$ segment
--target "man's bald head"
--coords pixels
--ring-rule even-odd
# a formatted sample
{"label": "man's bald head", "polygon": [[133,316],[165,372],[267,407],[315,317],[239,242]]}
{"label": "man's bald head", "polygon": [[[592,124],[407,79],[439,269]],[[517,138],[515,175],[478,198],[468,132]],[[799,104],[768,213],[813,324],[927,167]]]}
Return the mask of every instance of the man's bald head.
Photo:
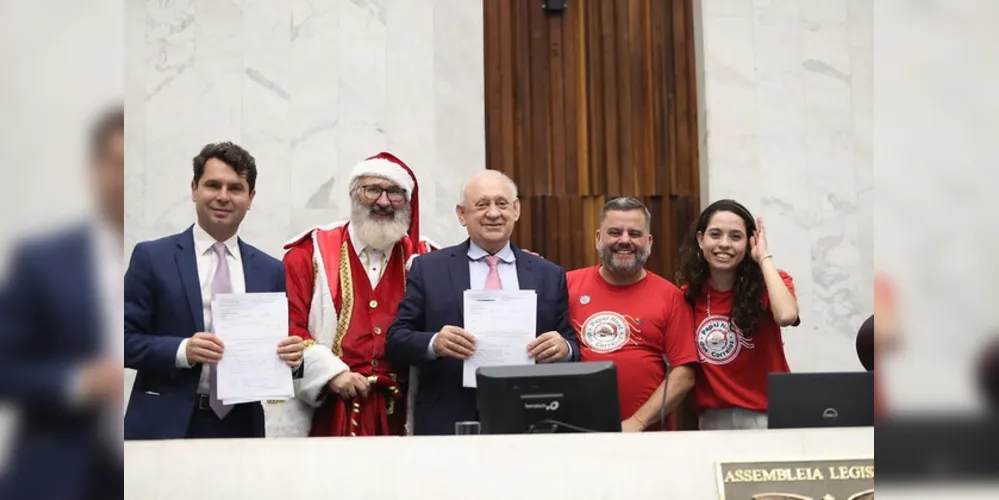
{"label": "man's bald head", "polygon": [[465,206],[467,201],[470,199],[469,194],[469,190],[475,190],[479,189],[482,183],[489,183],[492,181],[500,181],[506,184],[509,190],[507,194],[510,200],[518,199],[518,188],[512,179],[504,173],[494,170],[485,170],[475,174],[463,184],[460,192],[459,205]]}

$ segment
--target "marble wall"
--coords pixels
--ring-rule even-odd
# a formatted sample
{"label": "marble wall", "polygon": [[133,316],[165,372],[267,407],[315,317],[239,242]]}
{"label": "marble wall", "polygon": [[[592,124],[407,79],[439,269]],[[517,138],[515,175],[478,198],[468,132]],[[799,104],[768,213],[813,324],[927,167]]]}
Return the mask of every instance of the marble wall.
{"label": "marble wall", "polygon": [[485,167],[482,4],[465,0],[128,0],[125,14],[127,139],[125,245],[130,249],[136,242],[180,231],[195,221],[190,196],[191,160],[205,143],[232,139],[256,156],[259,172],[256,200],[240,235],[278,258],[285,240],[315,225],[347,218],[346,176],[355,163],[382,150],[393,152],[416,170],[421,189],[423,233],[442,244],[460,241],[464,234],[452,211],[463,179]]}
{"label": "marble wall", "polygon": [[764,218],[776,264],[795,276],[803,326],[785,332],[786,349],[793,371],[859,370],[854,340],[859,326],[872,312],[872,289],[874,258],[873,103],[873,4],[865,0],[695,0],[701,92],[702,194],[705,204],[721,198],[735,198]]}

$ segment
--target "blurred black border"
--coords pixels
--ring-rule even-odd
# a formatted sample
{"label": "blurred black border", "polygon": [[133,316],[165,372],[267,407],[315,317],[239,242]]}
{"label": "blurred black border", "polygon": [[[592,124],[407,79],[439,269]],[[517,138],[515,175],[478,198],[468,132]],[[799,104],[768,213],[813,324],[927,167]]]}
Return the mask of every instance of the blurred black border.
{"label": "blurred black border", "polygon": [[925,484],[959,482],[984,482],[999,479],[999,419],[994,416],[983,417],[931,416],[903,416],[877,422],[875,429],[875,455],[878,482],[890,483]]}

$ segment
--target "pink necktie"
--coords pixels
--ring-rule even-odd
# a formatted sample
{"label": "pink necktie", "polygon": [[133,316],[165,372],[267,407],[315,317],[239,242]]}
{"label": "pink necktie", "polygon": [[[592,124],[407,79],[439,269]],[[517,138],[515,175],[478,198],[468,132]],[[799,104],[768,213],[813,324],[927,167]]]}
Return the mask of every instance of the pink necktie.
{"label": "pink necktie", "polygon": [[[212,245],[219,262],[212,284],[212,295],[232,293],[232,289],[230,272],[226,256],[227,252],[227,248],[223,242],[218,242]],[[220,419],[224,419],[233,408],[231,405],[226,405],[217,397],[217,366],[210,366],[210,393],[209,398],[210,406]]]}
{"label": "pink necktie", "polygon": [[485,282],[485,290],[502,290],[502,285],[498,270],[498,264],[500,260],[498,256],[489,255],[484,258],[489,266],[489,270]]}

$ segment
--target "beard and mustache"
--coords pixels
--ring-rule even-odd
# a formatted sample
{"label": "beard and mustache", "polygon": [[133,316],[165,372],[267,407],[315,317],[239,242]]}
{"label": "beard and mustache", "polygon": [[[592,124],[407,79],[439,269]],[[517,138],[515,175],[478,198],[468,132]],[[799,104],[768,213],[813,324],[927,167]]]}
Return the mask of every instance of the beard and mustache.
{"label": "beard and mustache", "polygon": [[[631,243],[618,243],[620,244],[608,245],[600,244],[598,248],[601,262],[607,269],[615,273],[630,275],[640,271],[645,265],[651,253],[651,249],[647,246],[643,247],[639,247]],[[628,251],[632,252],[633,260],[628,264],[620,264],[614,261],[614,253],[619,251]]]}
{"label": "beard and mustache", "polygon": [[[369,206],[362,205],[357,199],[352,199],[351,219],[357,238],[369,246],[377,250],[386,251],[408,234],[411,218],[410,206],[406,205],[398,210],[391,207],[382,207],[376,204]],[[381,215],[392,216],[392,220],[377,220],[372,218],[373,215]]]}

